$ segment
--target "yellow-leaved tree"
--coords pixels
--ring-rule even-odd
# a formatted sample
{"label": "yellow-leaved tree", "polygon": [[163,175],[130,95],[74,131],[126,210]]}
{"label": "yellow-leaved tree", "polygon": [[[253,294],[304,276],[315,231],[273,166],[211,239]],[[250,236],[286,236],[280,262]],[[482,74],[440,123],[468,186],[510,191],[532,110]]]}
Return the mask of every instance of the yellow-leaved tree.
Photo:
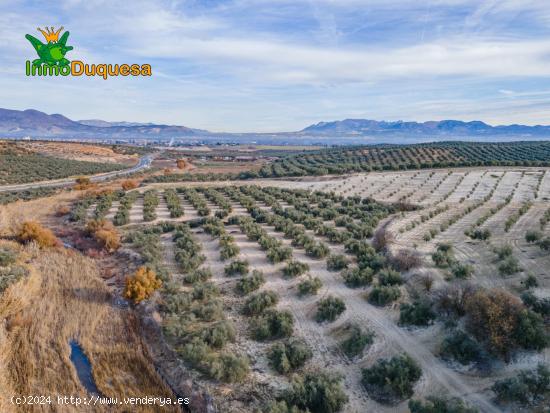
{"label": "yellow-leaved tree", "polygon": [[158,279],[154,271],[149,268],[142,266],[133,275],[126,278],[125,284],[124,297],[127,299],[131,300],[136,304],[150,297],[157,289],[161,287],[162,283],[160,279]]}

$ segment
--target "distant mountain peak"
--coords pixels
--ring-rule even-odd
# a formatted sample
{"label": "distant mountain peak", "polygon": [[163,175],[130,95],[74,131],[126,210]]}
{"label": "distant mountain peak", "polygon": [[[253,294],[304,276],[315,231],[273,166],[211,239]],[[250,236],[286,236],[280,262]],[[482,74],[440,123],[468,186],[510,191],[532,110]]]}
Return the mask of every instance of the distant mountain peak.
{"label": "distant mountain peak", "polygon": [[327,122],[319,122],[307,127],[300,131],[301,134],[312,134],[355,135],[359,134],[367,136],[382,134],[397,134],[402,133],[426,135],[432,136],[450,134],[458,136],[472,136],[490,134],[498,135],[503,134],[544,134],[550,136],[550,127],[546,126],[530,126],[520,125],[492,126],[478,120],[468,122],[450,119],[437,121],[427,121],[422,123],[413,121],[379,121],[367,119],[346,119]]}
{"label": "distant mountain peak", "polygon": [[9,137],[22,137],[26,136],[39,137],[62,137],[85,138],[110,138],[115,139],[122,138],[129,139],[196,136],[206,132],[197,129],[193,129],[182,126],[160,125],[148,123],[120,122],[109,122],[97,120],[74,121],[60,114],[49,115],[43,112],[33,109],[28,109],[21,111],[0,108],[0,134]]}
{"label": "distant mountain peak", "polygon": [[91,119],[87,120],[78,120],[78,123],[89,126],[104,127],[123,126],[127,127],[136,126],[151,126],[155,124],[151,123],[129,122],[123,121],[115,122],[111,122],[98,119]]}

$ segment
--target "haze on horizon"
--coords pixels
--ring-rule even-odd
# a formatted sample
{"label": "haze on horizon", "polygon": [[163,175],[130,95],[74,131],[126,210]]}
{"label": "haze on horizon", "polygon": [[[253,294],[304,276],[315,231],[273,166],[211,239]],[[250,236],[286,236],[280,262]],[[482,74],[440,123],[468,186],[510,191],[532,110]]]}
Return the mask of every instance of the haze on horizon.
{"label": "haze on horizon", "polygon": [[[15,109],[33,108],[49,113],[60,113],[72,119],[95,119],[173,124],[216,131],[239,132],[295,131],[317,122],[348,118],[421,121],[446,119],[481,120],[491,124],[550,124],[550,2],[534,0],[430,0],[414,3],[403,0],[241,0],[177,1],[171,0],[120,2],[101,0],[60,0],[53,2],[4,0],[0,6],[0,43],[4,51],[0,56],[0,107]],[[153,78],[31,78],[24,75],[24,61],[35,59],[35,52],[23,35],[28,33],[40,38],[36,28],[48,25],[70,30],[69,44],[75,48],[66,57],[90,63],[150,63],[153,68]]]}

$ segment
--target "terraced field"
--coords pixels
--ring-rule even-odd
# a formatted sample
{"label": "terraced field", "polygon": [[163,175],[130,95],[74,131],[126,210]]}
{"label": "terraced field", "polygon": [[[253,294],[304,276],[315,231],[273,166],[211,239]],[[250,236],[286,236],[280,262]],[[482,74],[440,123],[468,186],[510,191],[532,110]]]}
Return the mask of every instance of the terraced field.
{"label": "terraced field", "polygon": [[[528,344],[509,335],[507,348],[501,351],[474,326],[473,297],[490,297],[496,287],[524,300],[513,304],[532,316],[534,329],[548,329],[548,314],[543,328],[540,308],[525,300],[525,292],[542,302],[550,296],[550,258],[543,241],[549,236],[544,216],[549,217],[550,175],[545,168],[482,168],[379,172],[344,177],[286,181],[254,181],[254,185],[216,184],[156,184],[129,191],[81,200],[73,210],[73,220],[104,218],[111,220],[126,234],[126,247],[141,254],[141,261],[163,276],[163,287],[152,308],[167,346],[177,352],[177,364],[166,371],[171,385],[177,388],[184,375],[209,392],[220,411],[285,411],[291,408],[318,410],[287,389],[298,380],[311,386],[315,376],[328,380],[337,400],[333,409],[317,411],[378,412],[408,411],[408,400],[434,396],[459,399],[482,412],[515,411],[516,405],[503,403],[491,388],[495,381],[517,375],[519,370],[549,362],[550,352],[542,342]],[[422,374],[407,379],[411,390],[392,391],[369,382],[380,358],[386,360],[408,355]],[[480,353],[466,362],[448,350],[450,338],[464,333]],[[302,355],[294,362],[286,361],[281,366],[281,350]],[[449,304],[459,291],[464,302],[458,310]],[[527,231],[537,231],[537,242],[526,240]],[[350,340],[360,348],[349,352]],[[537,282],[526,287],[527,278]]]}

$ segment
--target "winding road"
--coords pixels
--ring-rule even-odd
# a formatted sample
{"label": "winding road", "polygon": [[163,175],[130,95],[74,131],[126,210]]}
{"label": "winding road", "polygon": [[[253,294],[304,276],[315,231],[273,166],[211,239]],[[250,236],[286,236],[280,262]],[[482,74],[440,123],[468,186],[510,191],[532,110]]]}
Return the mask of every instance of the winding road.
{"label": "winding road", "polygon": [[[21,184],[0,186],[0,192],[13,191],[18,191],[38,188],[47,187],[66,187],[74,185],[76,179],[72,178],[64,178],[62,179]],[[140,158],[137,164],[128,169],[115,171],[91,176],[90,178],[92,182],[99,182],[137,172],[141,170],[150,168],[154,156],[150,154]]]}

